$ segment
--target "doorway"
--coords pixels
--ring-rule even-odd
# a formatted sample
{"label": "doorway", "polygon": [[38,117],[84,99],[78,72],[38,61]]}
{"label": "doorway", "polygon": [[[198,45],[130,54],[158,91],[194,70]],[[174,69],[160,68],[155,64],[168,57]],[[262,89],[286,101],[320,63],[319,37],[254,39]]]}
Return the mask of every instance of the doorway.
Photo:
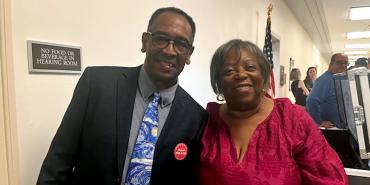
{"label": "doorway", "polygon": [[275,98],[281,97],[282,95],[280,83],[280,77],[281,79],[280,72],[280,41],[276,36],[272,35],[272,44],[273,62],[273,70],[275,86]]}

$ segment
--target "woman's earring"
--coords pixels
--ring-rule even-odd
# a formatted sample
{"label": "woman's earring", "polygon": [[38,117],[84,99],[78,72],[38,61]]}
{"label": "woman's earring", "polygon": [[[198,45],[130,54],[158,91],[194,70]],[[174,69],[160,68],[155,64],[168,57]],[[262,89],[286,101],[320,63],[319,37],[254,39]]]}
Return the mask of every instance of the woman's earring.
{"label": "woman's earring", "polygon": [[264,94],[268,93],[267,92],[267,91],[264,87],[262,90],[263,95]]}
{"label": "woman's earring", "polygon": [[221,93],[217,94],[216,100],[217,99],[219,101],[224,101],[225,99],[223,94]]}
{"label": "woman's earring", "polygon": [[191,61],[189,60],[191,59],[187,59],[186,62],[187,65],[189,65]]}

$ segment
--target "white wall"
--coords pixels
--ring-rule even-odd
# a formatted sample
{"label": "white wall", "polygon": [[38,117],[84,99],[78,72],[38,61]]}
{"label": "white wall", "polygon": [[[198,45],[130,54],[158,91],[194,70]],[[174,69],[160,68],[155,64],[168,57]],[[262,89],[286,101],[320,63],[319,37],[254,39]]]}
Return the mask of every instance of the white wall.
{"label": "white wall", "polygon": [[[83,66],[102,65],[135,66],[143,63],[144,54],[140,53],[142,32],[146,30],[148,20],[152,12],[159,7],[168,6],[175,6],[184,10],[194,18],[197,26],[197,31],[195,41],[195,48],[190,65],[185,67],[184,71],[180,77],[180,83],[201,105],[205,106],[206,102],[215,100],[209,81],[209,64],[213,53],[217,47],[228,40],[236,37],[252,41],[263,47],[264,31],[266,24],[266,10],[269,2],[273,3],[274,7],[272,15],[272,31],[280,40],[280,59],[288,74],[289,57],[295,58],[297,66],[304,70],[309,66],[324,63],[320,54],[304,30],[297,22],[290,11],[282,0],[266,1],[244,0],[174,0],[170,1],[160,0],[153,1],[145,0],[130,1],[126,0],[93,0],[85,1],[65,0],[61,1],[39,0],[12,0],[11,18],[13,43],[15,93],[16,101],[16,116],[18,132],[20,171],[21,184],[28,185],[35,184],[42,161],[69,102],[79,75],[53,74],[29,74],[27,62],[27,46],[26,41],[30,39],[55,43],[81,46],[82,52]],[[287,84],[280,89],[281,95],[292,97],[289,93]]]}

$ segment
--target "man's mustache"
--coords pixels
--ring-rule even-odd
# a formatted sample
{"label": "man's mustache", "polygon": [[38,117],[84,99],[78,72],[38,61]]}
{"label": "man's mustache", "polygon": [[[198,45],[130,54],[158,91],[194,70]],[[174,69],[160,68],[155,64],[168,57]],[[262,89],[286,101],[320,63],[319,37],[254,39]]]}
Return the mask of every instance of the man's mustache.
{"label": "man's mustache", "polygon": [[155,58],[159,61],[163,61],[172,63],[176,63],[176,56],[167,56],[161,55]]}

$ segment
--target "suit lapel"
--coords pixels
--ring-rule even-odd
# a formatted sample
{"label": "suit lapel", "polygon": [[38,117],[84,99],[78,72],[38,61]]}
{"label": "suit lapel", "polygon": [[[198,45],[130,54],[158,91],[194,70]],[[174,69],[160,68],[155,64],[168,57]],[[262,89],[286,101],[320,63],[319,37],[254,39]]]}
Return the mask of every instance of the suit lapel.
{"label": "suit lapel", "polygon": [[117,80],[117,112],[116,110],[117,118],[117,160],[118,176],[121,177],[125,160],[126,153],[129,139],[131,125],[135,99],[138,82],[138,78],[140,67],[129,70],[124,71],[121,78]]}
{"label": "suit lapel", "polygon": [[[178,86],[169,114],[156,144],[156,146],[154,158],[156,158],[156,156],[161,155],[160,152],[163,151],[163,147],[167,145],[165,144],[172,143],[169,141],[174,139],[174,138],[175,133],[181,133],[182,125],[180,125],[182,117],[185,113],[183,112],[185,112],[184,107],[185,109],[185,101],[186,97],[183,89],[179,86]],[[174,133],[174,134],[167,134],[169,133]]]}

